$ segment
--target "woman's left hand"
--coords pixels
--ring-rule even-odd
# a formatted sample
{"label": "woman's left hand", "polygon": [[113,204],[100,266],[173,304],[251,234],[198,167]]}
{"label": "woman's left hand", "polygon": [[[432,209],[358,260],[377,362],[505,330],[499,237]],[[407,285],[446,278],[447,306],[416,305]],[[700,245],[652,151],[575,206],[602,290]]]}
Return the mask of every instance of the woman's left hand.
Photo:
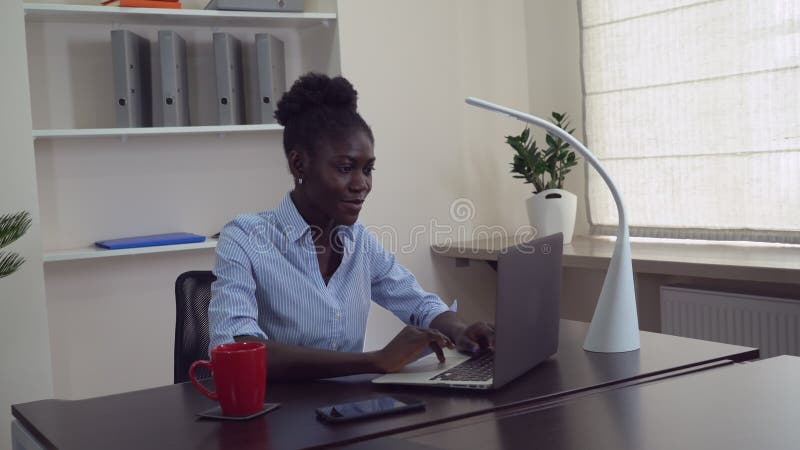
{"label": "woman's left hand", "polygon": [[456,337],[456,345],[459,350],[472,353],[477,353],[480,351],[494,351],[495,343],[495,330],[494,325],[486,322],[476,322],[464,328],[462,332]]}

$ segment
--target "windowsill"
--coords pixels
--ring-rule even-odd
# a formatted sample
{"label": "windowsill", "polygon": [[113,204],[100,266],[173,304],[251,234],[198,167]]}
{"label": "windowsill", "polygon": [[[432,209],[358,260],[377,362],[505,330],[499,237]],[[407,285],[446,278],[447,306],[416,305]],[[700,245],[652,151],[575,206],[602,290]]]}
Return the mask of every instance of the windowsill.
{"label": "windowsill", "polygon": [[[750,243],[723,243],[704,241],[687,241],[641,238],[631,238],[631,251],[635,273],[646,273],[711,278],[800,284],[800,246],[796,246]],[[592,269],[606,269],[614,248],[615,237],[575,236],[570,244],[565,244],[563,263],[565,267]],[[508,239],[487,239],[446,244],[435,244],[431,246],[432,253],[457,259],[457,264],[463,265],[470,260],[496,261],[501,249],[511,244]]]}

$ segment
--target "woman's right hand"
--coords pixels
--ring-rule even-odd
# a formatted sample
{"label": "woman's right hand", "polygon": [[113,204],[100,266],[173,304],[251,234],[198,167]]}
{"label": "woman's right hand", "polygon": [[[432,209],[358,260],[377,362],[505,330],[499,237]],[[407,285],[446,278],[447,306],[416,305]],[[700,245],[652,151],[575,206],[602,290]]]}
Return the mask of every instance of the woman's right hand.
{"label": "woman's right hand", "polygon": [[424,328],[408,325],[382,349],[375,353],[375,362],[378,369],[381,373],[390,373],[398,371],[414,360],[427,348],[433,349],[441,363],[445,361],[443,348],[455,348],[453,342],[446,336],[437,330],[428,328]]}

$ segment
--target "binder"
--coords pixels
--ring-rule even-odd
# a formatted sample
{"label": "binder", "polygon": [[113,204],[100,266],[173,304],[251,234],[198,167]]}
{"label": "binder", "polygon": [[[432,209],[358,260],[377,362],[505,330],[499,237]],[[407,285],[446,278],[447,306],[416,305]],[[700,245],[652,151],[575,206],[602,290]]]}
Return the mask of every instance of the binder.
{"label": "binder", "polygon": [[277,12],[303,12],[304,8],[304,0],[211,0],[204,9],[211,10],[225,10],[248,11]]}
{"label": "binder", "polygon": [[119,128],[152,126],[152,115],[150,67],[150,45],[149,41],[127,30],[112,30],[111,35],[114,78],[116,121]]}
{"label": "binder", "polygon": [[174,31],[162,30],[158,32],[161,80],[161,94],[159,98],[163,121],[163,126],[188,126],[190,122],[186,49],[185,41]]}
{"label": "binder", "polygon": [[105,240],[95,242],[96,246],[107,249],[121,249],[168,245],[204,242],[205,236],[182,232],[172,233],[151,235]]}
{"label": "binder", "polygon": [[215,66],[217,99],[218,125],[234,125],[244,123],[244,104],[243,77],[241,44],[239,40],[227,33],[213,33],[213,39]]}
{"label": "binder", "polygon": [[282,41],[267,33],[260,33],[255,35],[255,40],[258,92],[257,123],[275,123],[274,114],[277,102],[286,89],[285,74],[284,46]]}

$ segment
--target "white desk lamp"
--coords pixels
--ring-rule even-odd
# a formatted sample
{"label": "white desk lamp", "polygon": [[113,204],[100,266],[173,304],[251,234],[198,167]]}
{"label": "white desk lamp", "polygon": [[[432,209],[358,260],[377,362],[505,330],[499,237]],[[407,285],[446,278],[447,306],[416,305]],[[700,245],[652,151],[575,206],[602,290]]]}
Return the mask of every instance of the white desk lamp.
{"label": "white desk lamp", "polygon": [[619,216],[619,229],[613,254],[588,333],[584,342],[584,349],[588,351],[610,353],[633,351],[640,348],[640,338],[630,249],[629,230],[626,213],[621,196],[611,179],[591,152],[573,136],[546,120],[476,98],[469,97],[465,100],[470,105],[508,115],[524,122],[543,128],[550,134],[567,142],[595,168],[608,186],[615,201]]}

